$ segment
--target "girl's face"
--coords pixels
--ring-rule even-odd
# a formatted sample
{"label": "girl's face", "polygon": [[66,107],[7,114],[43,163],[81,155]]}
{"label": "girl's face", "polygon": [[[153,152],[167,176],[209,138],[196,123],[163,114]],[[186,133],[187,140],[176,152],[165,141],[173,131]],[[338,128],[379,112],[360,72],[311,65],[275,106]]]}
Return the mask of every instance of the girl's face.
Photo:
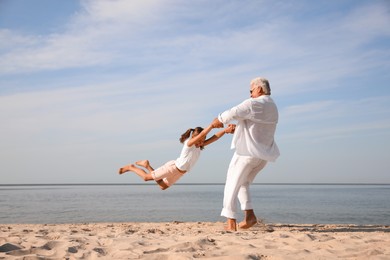
{"label": "girl's face", "polygon": [[[204,146],[204,142],[206,138],[207,137],[205,137],[201,138],[197,143],[196,141],[195,145],[197,148]],[[192,137],[196,137],[199,133],[195,133],[195,131],[192,136]]]}

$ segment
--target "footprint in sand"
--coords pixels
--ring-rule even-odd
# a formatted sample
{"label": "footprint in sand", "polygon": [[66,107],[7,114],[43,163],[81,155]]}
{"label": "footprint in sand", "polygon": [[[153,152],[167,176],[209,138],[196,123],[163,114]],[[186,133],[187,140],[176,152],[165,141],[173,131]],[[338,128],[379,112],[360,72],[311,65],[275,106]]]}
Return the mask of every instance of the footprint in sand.
{"label": "footprint in sand", "polygon": [[105,249],[101,248],[95,248],[92,250],[96,252],[100,255],[103,256],[107,255],[107,251]]}
{"label": "footprint in sand", "polygon": [[157,248],[157,249],[145,251],[142,253],[147,254],[151,254],[165,252],[169,251],[169,249],[165,248]]}
{"label": "footprint in sand", "polygon": [[49,257],[53,257],[60,258],[64,256],[58,252],[62,252],[66,244],[64,241],[50,241],[40,247],[33,247],[25,249],[20,249],[8,252],[7,254],[10,255],[17,256],[38,255],[43,257],[44,258]]}
{"label": "footprint in sand", "polygon": [[67,251],[70,253],[74,253],[72,254],[78,253],[78,248],[74,246],[70,247],[69,246]]}
{"label": "footprint in sand", "polygon": [[99,246],[105,247],[109,246],[113,243],[113,239],[105,238],[101,238],[103,239],[99,239],[97,242]]}
{"label": "footprint in sand", "polygon": [[6,253],[11,251],[23,249],[22,248],[21,246],[10,243],[6,243],[0,246],[0,252],[4,252]]}

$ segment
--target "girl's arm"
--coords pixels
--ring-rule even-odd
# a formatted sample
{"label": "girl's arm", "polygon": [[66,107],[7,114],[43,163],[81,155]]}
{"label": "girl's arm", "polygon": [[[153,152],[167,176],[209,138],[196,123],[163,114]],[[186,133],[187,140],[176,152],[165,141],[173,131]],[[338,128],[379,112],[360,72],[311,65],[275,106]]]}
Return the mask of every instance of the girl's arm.
{"label": "girl's arm", "polygon": [[204,129],[203,130],[201,133],[194,137],[189,139],[188,144],[187,142],[187,146],[191,147],[193,145],[199,141],[200,140],[204,138],[213,128],[213,124],[210,124],[209,126]]}
{"label": "girl's arm", "polygon": [[235,127],[235,125],[233,124],[229,124],[226,128],[218,132],[204,142],[204,146],[206,146],[216,141],[226,133],[234,133]]}

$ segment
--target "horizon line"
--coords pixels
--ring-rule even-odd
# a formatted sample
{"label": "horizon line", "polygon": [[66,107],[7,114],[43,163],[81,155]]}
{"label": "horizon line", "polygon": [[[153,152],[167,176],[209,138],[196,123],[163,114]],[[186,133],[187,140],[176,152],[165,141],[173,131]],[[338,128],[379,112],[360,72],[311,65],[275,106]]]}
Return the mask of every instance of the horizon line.
{"label": "horizon line", "polygon": [[[8,184],[0,184],[0,187],[9,186],[152,186],[156,184],[148,183],[22,183],[18,184],[14,183]],[[252,183],[252,185],[390,185],[390,183]],[[225,185],[225,183],[176,183],[175,186],[180,185]]]}

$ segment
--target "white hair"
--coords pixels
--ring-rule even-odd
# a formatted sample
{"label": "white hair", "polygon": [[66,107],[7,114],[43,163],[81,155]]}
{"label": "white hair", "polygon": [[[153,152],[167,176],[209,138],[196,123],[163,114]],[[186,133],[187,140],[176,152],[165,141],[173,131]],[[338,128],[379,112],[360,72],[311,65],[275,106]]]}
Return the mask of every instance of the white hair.
{"label": "white hair", "polygon": [[252,80],[251,79],[250,85],[253,86],[258,87],[262,89],[265,95],[271,95],[271,91],[269,81],[265,78],[259,77]]}

